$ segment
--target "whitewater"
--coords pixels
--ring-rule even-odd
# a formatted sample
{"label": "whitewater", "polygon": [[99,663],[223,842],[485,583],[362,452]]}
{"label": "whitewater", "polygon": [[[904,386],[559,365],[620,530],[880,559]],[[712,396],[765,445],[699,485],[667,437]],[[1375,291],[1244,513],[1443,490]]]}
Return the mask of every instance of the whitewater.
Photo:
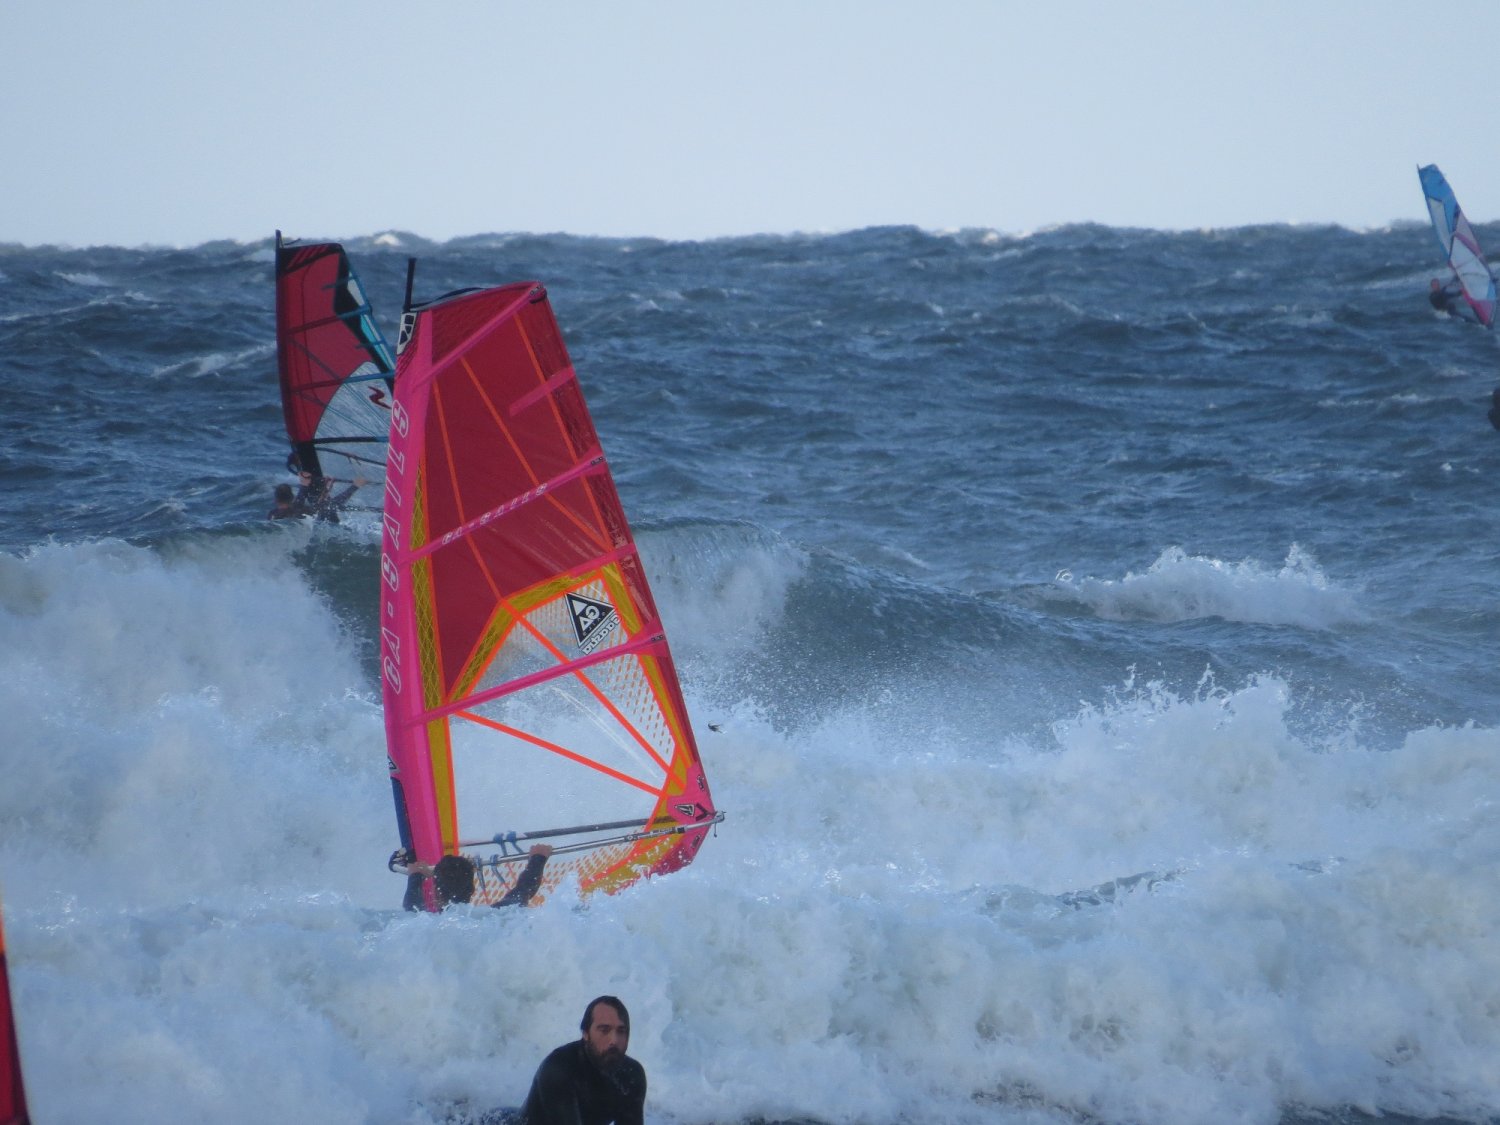
{"label": "whitewater", "polygon": [[1416,222],[1375,231],[1290,226],[1179,233],[1077,226],[1024,235],[899,229],[686,242],[492,234],[437,244],[400,232],[345,241],[383,326],[394,340],[408,254],[419,256],[419,296],[524,279],[547,284],[669,632],[722,823],[689,868],[609,897],[564,888],[535,910],[403,914],[377,672],[378,516],[357,511],[337,527],[265,520],[286,450],[275,378],[271,239],[174,250],[0,246],[0,367],[8,392],[0,480],[0,892],[28,1095],[36,1121],[441,1123],[520,1103],[535,1067],[601,992],[626,1000],[652,1122],[1095,1125],[1500,1120],[1500,599],[1493,539],[1500,437],[1484,416],[1500,373],[1494,335],[1431,311],[1432,233]]}

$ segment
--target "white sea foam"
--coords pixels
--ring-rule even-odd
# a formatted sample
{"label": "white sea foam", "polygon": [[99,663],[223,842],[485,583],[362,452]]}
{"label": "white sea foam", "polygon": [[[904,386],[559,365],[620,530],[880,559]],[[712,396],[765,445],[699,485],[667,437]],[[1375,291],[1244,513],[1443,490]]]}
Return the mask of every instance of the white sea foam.
{"label": "white sea foam", "polygon": [[150,378],[177,377],[196,378],[218,374],[251,361],[268,360],[274,353],[274,344],[259,344],[230,353],[216,352],[193,357],[157,368],[150,373]]}
{"label": "white sea foam", "polygon": [[1364,616],[1355,593],[1330,582],[1311,554],[1294,544],[1282,566],[1273,568],[1252,560],[1230,563],[1206,556],[1191,556],[1178,547],[1167,548],[1143,574],[1128,572],[1123,579],[1077,578],[1066,572],[1057,576],[1054,594],[1078,601],[1106,620],[1176,622],[1216,616],[1231,621],[1323,629],[1361,621]]}
{"label": "white sea foam", "polygon": [[[614,991],[632,1006],[632,1051],[650,1070],[654,1120],[1021,1121],[1273,1122],[1290,1102],[1454,1114],[1495,1105],[1500,1032],[1500,900],[1486,892],[1500,858],[1500,736],[1478,728],[1418,730],[1388,754],[1364,750],[1353,727],[1309,741],[1289,724],[1290,688],[1270,676],[1186,696],[1128,683],[1056,719],[1049,738],[991,729],[988,758],[893,732],[864,710],[832,701],[821,722],[790,738],[745,705],[702,739],[705,762],[726,822],[687,871],[581,904],[568,886],[535,911],[401,915],[399,879],[383,869],[394,835],[378,697],[337,617],[290,563],[291,537],[270,534],[160,554],[118,544],[41,548],[22,559],[0,558],[0,701],[8,720],[0,795],[0,872],[24,1060],[39,1121],[428,1122],[450,1104],[517,1104],[544,1050],[568,1038],[588,997]],[[657,588],[680,649],[717,660],[716,614],[681,602],[670,564]],[[718,591],[726,602],[748,591],[747,620],[774,618],[783,564],[761,558]],[[1092,897],[1067,897],[1141,872]]]}
{"label": "white sea foam", "polygon": [[85,287],[105,287],[112,284],[94,272],[77,272],[59,271],[56,276],[73,284]]}
{"label": "white sea foam", "polygon": [[761,638],[765,629],[779,621],[787,590],[804,572],[805,556],[748,526],[725,525],[711,529],[696,529],[693,535],[642,532],[637,539],[656,600],[671,632],[677,660],[714,663],[751,649]]}

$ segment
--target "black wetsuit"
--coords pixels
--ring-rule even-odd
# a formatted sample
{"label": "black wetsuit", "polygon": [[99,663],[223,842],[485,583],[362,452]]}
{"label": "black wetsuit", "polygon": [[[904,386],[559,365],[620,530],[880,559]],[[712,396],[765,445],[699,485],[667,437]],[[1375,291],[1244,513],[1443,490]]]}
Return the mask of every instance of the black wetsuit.
{"label": "black wetsuit", "polygon": [[539,889],[544,868],[548,857],[541,855],[529,856],[528,862],[512,888],[501,898],[491,905],[496,908],[514,905],[526,905]]}
{"label": "black wetsuit", "polygon": [[645,1071],[637,1061],[627,1056],[610,1072],[601,1071],[590,1059],[582,1040],[574,1040],[556,1049],[547,1056],[538,1069],[522,1110],[521,1119],[527,1125],[642,1125],[647,1083]]}
{"label": "black wetsuit", "polygon": [[333,483],[325,478],[314,482],[304,490],[299,490],[297,501],[303,504],[317,519],[333,523],[340,523],[339,511],[360,487],[353,484],[337,496],[330,496]]}
{"label": "black wetsuit", "polygon": [[1438,288],[1429,290],[1429,301],[1436,310],[1445,313],[1451,317],[1475,323],[1481,323],[1479,315],[1467,301],[1462,284],[1455,279]]}

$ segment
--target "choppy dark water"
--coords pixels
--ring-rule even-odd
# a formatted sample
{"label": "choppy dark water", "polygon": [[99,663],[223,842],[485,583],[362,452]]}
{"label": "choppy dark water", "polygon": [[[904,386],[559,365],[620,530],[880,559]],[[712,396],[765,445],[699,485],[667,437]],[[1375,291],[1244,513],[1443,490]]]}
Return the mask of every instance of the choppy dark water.
{"label": "choppy dark water", "polygon": [[[1500,1110],[1500,898],[1493,893],[1500,850],[1500,605],[1492,534],[1500,440],[1484,416],[1500,371],[1494,336],[1430,312],[1431,235],[1417,224],[1381,232],[1274,227],[1189,234],[1074,227],[1024,237],[893,229],[689,244],[525,236],[351,241],[347,245],[391,335],[409,253],[419,255],[418,295],[532,277],[547,283],[662,603],[726,826],[688,873],[602,905],[528,913],[502,940],[475,919],[367,921],[393,900],[382,864],[392,836],[373,661],[374,526],[288,530],[263,520],[285,446],[275,393],[270,243],[177,250],[0,248],[0,369],[10,390],[0,451],[0,698],[13,731],[1,753],[0,864],[28,1067],[41,1120],[417,1120],[443,1100],[507,1103],[589,994],[630,992],[657,1115],[672,1120],[1243,1122],[1488,1117]],[[1167,878],[1081,908],[1069,896],[1143,871]],[[244,1039],[275,1026],[276,1044],[244,1052]],[[196,859],[167,879],[162,856]]]}

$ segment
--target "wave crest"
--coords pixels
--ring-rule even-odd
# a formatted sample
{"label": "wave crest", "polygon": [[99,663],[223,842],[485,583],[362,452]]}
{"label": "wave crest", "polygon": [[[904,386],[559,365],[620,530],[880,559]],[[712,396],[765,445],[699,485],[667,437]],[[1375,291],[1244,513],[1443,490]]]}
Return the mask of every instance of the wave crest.
{"label": "wave crest", "polygon": [[1282,566],[1273,568],[1250,559],[1233,563],[1206,556],[1191,556],[1178,546],[1166,548],[1144,573],[1128,572],[1123,579],[1075,578],[1066,570],[1055,578],[1055,595],[1085,606],[1102,619],[1116,621],[1176,622],[1215,617],[1234,622],[1327,629],[1366,620],[1354,594],[1331,583],[1310,553],[1293,543]]}

